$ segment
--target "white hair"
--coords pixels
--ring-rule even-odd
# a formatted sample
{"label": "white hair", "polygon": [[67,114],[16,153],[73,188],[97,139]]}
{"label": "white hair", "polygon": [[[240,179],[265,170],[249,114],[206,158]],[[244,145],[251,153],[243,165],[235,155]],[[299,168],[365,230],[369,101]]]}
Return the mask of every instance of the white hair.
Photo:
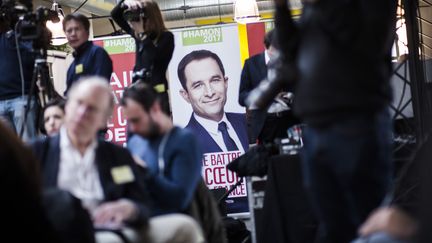
{"label": "white hair", "polygon": [[108,96],[109,100],[109,104],[107,112],[107,116],[110,116],[114,107],[114,98],[113,96],[111,87],[108,80],[102,77],[98,76],[88,76],[81,78],[74,83],[70,89],[68,93],[68,99],[69,101],[69,97],[73,97],[78,90],[83,86],[87,89],[98,88],[100,88],[105,91]]}

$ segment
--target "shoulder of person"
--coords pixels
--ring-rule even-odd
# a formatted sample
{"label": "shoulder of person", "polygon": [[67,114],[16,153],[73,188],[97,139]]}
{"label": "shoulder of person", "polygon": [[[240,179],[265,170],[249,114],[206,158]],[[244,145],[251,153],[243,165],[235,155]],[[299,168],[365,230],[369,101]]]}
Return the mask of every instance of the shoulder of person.
{"label": "shoulder of person", "polygon": [[262,52],[255,54],[246,59],[246,61],[256,61],[263,57],[264,53],[265,52]]}
{"label": "shoulder of person", "polygon": [[107,53],[107,51],[101,46],[97,45],[93,42],[91,47],[94,52],[100,52]]}
{"label": "shoulder of person", "polygon": [[186,139],[194,139],[195,137],[195,136],[191,130],[187,128],[174,127],[172,133],[173,131],[173,135],[177,138],[182,139],[183,142]]}
{"label": "shoulder of person", "polygon": [[167,37],[169,37],[173,38],[174,36],[174,35],[171,31],[167,30],[164,31],[160,34]]}
{"label": "shoulder of person", "polygon": [[227,119],[233,118],[231,119],[245,119],[246,117],[245,113],[236,113],[228,112],[226,113]]}
{"label": "shoulder of person", "polygon": [[48,136],[47,136],[36,138],[30,141],[30,142],[27,147],[31,148],[33,151],[37,152],[42,149],[45,145],[51,142],[51,139],[52,141],[54,137],[58,137],[60,135],[56,135],[52,138]]}
{"label": "shoulder of person", "polygon": [[98,146],[105,151],[109,151],[112,153],[117,154],[123,158],[128,158],[132,159],[132,157],[129,151],[125,148],[116,144],[102,140],[99,140],[98,143],[99,143]]}
{"label": "shoulder of person", "polygon": [[159,36],[157,41],[159,42],[163,40],[166,42],[167,41],[169,42],[174,41],[174,36],[172,32],[168,30],[164,30],[166,31],[162,31]]}

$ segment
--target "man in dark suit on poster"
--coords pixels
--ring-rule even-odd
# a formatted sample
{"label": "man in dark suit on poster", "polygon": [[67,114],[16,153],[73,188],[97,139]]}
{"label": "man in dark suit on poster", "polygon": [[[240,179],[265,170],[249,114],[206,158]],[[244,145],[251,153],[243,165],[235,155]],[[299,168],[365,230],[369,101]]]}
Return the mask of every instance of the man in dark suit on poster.
{"label": "man in dark suit on poster", "polygon": [[178,66],[178,76],[183,88],[180,92],[181,96],[192,106],[193,113],[187,126],[196,136],[200,143],[204,153],[235,151],[247,152],[248,148],[248,142],[245,115],[240,113],[227,113],[224,109],[227,99],[228,77],[225,76],[225,70],[219,57],[213,52],[206,50],[197,50],[190,53],[183,57]]}
{"label": "man in dark suit on poster", "polygon": [[[225,70],[221,60],[216,53],[206,50],[197,50],[191,52],[182,58],[178,66],[178,76],[183,89],[179,93],[192,107],[193,112],[186,128],[193,132],[199,143],[204,154],[209,153],[217,153],[222,152],[237,151],[242,154],[248,150],[248,138],[245,114],[225,112],[224,106],[225,106],[227,99],[228,79],[225,75]],[[247,197],[237,197],[227,200],[227,213],[233,213],[246,212],[248,209]]]}

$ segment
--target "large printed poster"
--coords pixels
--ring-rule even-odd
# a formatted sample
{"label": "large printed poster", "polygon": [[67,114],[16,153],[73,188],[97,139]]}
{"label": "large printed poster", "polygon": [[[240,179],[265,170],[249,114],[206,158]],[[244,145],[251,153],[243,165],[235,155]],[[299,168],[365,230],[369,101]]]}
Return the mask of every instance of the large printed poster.
{"label": "large printed poster", "polygon": [[248,212],[247,192],[245,180],[225,168],[227,164],[248,150],[248,145],[245,113],[245,109],[238,104],[239,83],[241,71],[241,62],[238,25],[229,25],[182,29],[173,31],[175,38],[175,50],[168,69],[170,81],[169,85],[173,119],[176,125],[190,129],[196,136],[204,152],[203,161],[203,177],[209,189],[222,188],[228,190],[234,186],[237,182],[242,181],[226,199],[228,213],[241,213]]}

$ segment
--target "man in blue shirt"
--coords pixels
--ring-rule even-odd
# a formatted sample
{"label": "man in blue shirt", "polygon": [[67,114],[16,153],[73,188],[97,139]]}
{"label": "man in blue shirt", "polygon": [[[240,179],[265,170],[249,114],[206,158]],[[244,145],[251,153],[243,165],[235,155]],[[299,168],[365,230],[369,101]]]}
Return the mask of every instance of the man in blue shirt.
{"label": "man in blue shirt", "polygon": [[[128,121],[130,129],[135,135],[130,139],[128,147],[132,153],[140,157],[142,165],[148,169],[150,176],[145,179],[146,184],[154,201],[154,206],[153,215],[161,215],[178,212],[184,212],[191,203],[195,189],[201,177],[201,163],[202,153],[194,136],[190,131],[174,126],[170,117],[161,107],[160,101],[157,97],[157,94],[153,87],[143,83],[136,83],[125,90],[121,103]],[[146,138],[145,142],[138,142],[139,146],[135,146],[139,136]],[[145,153],[139,154],[140,151]]]}
{"label": "man in blue shirt", "polygon": [[112,62],[106,51],[101,47],[95,45],[89,40],[89,31],[90,23],[86,16],[78,13],[74,13],[66,16],[63,21],[63,29],[69,44],[74,50],[73,55],[74,59],[67,72],[67,79],[66,83],[67,85],[65,95],[74,82],[83,76],[95,75],[104,77],[105,79],[109,81],[113,70]]}

